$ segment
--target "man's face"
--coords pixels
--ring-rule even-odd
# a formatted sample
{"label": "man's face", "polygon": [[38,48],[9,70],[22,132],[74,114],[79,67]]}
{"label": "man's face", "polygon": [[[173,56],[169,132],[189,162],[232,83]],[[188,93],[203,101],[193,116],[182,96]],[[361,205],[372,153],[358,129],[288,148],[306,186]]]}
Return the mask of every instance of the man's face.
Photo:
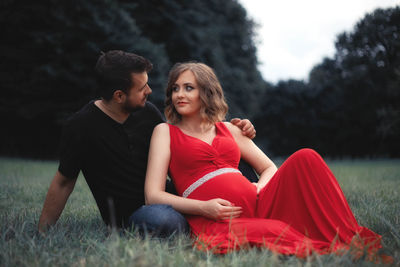
{"label": "man's face", "polygon": [[146,72],[142,72],[144,73],[133,73],[132,72],[131,77],[133,84],[131,88],[127,90],[126,96],[124,104],[124,109],[127,111],[133,111],[140,108],[144,107],[147,99],[147,96],[152,93],[152,91],[148,84],[148,76]]}

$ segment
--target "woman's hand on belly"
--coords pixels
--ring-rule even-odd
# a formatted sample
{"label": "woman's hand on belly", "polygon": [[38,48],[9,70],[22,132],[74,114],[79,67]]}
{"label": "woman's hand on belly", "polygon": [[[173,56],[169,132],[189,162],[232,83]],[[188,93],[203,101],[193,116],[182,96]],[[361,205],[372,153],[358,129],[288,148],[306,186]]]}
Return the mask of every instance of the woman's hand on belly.
{"label": "woman's hand on belly", "polygon": [[226,200],[218,198],[214,199],[208,200],[202,203],[201,208],[200,206],[202,213],[200,214],[204,217],[215,220],[222,220],[235,218],[239,217],[242,212],[242,208],[236,206],[230,202]]}

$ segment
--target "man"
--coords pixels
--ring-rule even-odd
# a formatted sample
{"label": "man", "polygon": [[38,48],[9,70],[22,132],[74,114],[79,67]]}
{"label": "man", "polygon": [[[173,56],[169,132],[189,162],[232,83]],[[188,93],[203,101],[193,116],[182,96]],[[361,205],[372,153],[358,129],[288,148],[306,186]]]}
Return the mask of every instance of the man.
{"label": "man", "polygon": [[[153,232],[161,237],[176,232],[188,232],[188,225],[183,216],[167,205],[156,205],[144,206],[144,184],[150,139],[154,127],[164,121],[163,116],[154,105],[146,101],[148,96],[152,91],[148,84],[148,73],[152,68],[150,61],[138,55],[121,51],[110,51],[100,56],[96,65],[96,71],[99,83],[100,100],[91,101],[69,119],[65,125],[61,139],[59,167],[50,185],[39,221],[39,230],[43,231],[50,225],[55,224],[61,214],[68,199],[74,188],[78,173],[82,172],[94,197],[104,222],[113,227],[129,227],[133,224],[138,225],[141,231],[145,230]],[[248,120],[235,120],[234,123],[241,127],[244,133],[253,138],[255,134],[254,128]]]}

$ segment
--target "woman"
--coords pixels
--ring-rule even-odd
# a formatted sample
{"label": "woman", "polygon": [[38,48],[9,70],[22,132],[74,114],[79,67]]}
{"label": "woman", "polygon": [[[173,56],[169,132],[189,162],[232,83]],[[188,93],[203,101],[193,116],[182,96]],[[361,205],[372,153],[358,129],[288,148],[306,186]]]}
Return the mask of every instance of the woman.
{"label": "woman", "polygon": [[[165,114],[170,124],[161,123],[154,130],[151,141],[145,187],[146,203],[151,204],[169,204],[178,211],[185,214],[196,240],[195,245],[201,249],[212,250],[216,253],[225,253],[236,249],[250,246],[265,247],[273,251],[284,254],[308,255],[312,250],[321,254],[347,249],[351,246],[375,252],[380,246],[380,236],[365,228],[358,225],[335,178],[321,157],[312,149],[303,149],[293,154],[278,170],[274,163],[248,138],[242,135],[239,129],[228,122],[222,122],[228,109],[220,83],[211,68],[201,63],[181,63],[175,65],[170,72],[166,93],[166,105]],[[249,162],[260,176],[258,183],[250,183],[237,169],[240,157]],[[181,196],[173,195],[165,192],[165,183],[168,172]]]}

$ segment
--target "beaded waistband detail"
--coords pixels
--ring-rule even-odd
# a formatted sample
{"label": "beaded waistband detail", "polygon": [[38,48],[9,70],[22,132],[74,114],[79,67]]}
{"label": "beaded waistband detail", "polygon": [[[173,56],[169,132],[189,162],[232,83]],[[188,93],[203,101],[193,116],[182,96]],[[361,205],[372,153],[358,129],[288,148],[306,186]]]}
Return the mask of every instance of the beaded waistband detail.
{"label": "beaded waistband detail", "polygon": [[211,172],[205,175],[192,184],[183,192],[182,197],[183,197],[187,198],[192,192],[207,181],[219,175],[226,173],[241,173],[240,171],[234,168],[222,168]]}

